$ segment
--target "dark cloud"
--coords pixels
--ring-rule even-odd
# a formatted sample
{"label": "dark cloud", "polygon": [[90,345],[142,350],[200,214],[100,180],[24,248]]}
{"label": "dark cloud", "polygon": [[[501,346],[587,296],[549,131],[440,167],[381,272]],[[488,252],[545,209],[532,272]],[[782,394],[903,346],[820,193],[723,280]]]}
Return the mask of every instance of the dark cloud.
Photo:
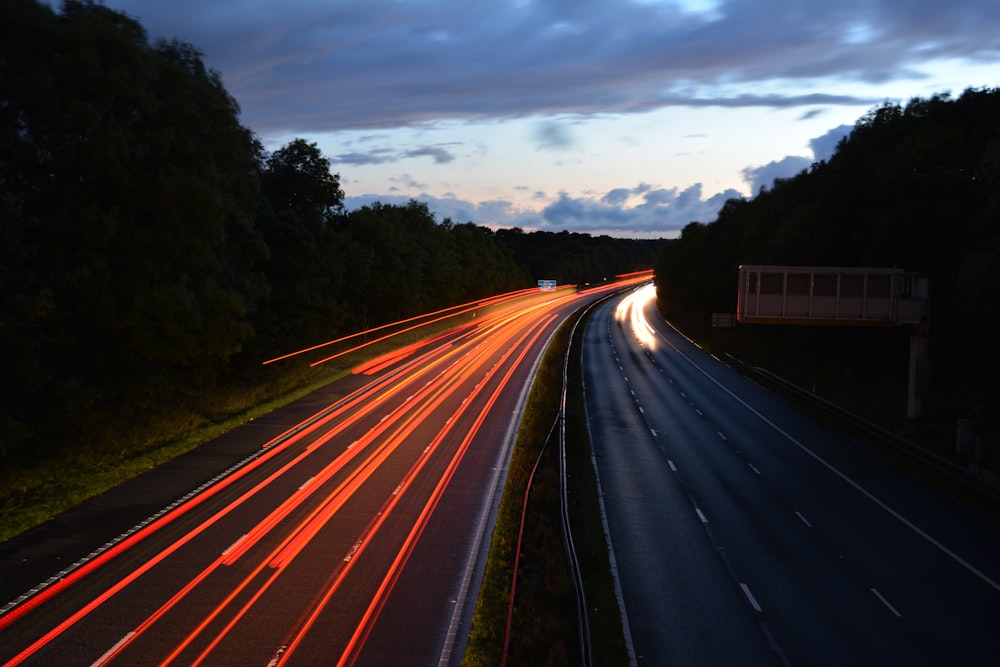
{"label": "dark cloud", "polygon": [[[633,188],[615,188],[602,196],[588,197],[574,197],[564,193],[540,211],[519,208],[509,201],[493,200],[476,203],[452,197],[435,197],[425,193],[414,197],[398,195],[363,195],[346,197],[345,206],[350,210],[375,202],[404,204],[412,198],[425,202],[439,221],[448,218],[455,222],[471,222],[494,227],[519,227],[530,230],[562,231],[567,230],[623,237],[674,238],[690,221],[712,222],[726,200],[743,196],[737,190],[727,190],[703,200],[702,185],[696,184],[686,189],[662,188],[642,184]],[[633,196],[640,197],[640,203],[633,205],[628,204]]]}
{"label": "dark cloud", "polygon": [[834,153],[840,141],[853,131],[853,126],[842,125],[809,142],[813,153],[812,159],[800,156],[788,156],[762,166],[745,168],[742,172],[743,179],[751,185],[751,189],[754,194],[758,193],[762,187],[770,188],[776,179],[791,177],[810,167],[813,163],[829,159]]}
{"label": "dark cloud", "polygon": [[[638,187],[630,190],[618,188],[599,198],[572,197],[564,193],[541,211],[539,228],[557,231],[565,229],[587,232],[626,236],[636,232],[664,236],[674,236],[685,226],[693,221],[710,222],[716,219],[719,210],[726,200],[743,196],[738,191],[728,190],[703,200],[702,184],[695,184],[685,189]],[[626,195],[641,195],[641,203],[629,207]]]}
{"label": "dark cloud", "polygon": [[443,164],[453,161],[456,156],[441,146],[424,146],[413,149],[399,151],[395,149],[385,148],[374,148],[367,151],[342,153],[334,156],[330,159],[331,164],[368,165],[377,165],[391,163],[407,158],[431,157],[435,164]]}
{"label": "dark cloud", "polygon": [[364,152],[352,152],[339,154],[330,158],[331,164],[370,165],[376,165],[394,162],[398,160],[397,152],[390,149],[374,149]]}
{"label": "dark cloud", "polygon": [[624,188],[617,188],[610,191],[602,197],[601,201],[606,204],[614,206],[618,206],[624,203],[631,195],[631,190]]}
{"label": "dark cloud", "polygon": [[535,128],[534,135],[534,139],[539,149],[562,150],[566,150],[574,146],[575,140],[570,132],[566,121],[552,120],[546,120],[538,123]]}
{"label": "dark cloud", "polygon": [[[154,38],[178,38],[196,45],[242,107],[242,122],[264,137],[423,126],[444,119],[475,120],[541,117],[551,119],[534,125],[530,139],[542,150],[567,151],[579,146],[571,123],[582,116],[645,112],[666,107],[795,108],[805,121],[836,106],[871,107],[884,101],[840,93],[852,82],[876,84],[902,79],[921,80],[928,64],[937,60],[991,62],[1000,59],[1000,2],[993,0],[834,0],[718,0],[708,12],[685,11],[669,0],[264,0],[249,3],[245,0],[104,0],[108,5],[138,18]],[[733,189],[706,197],[700,184],[681,189],[642,184],[575,196],[561,194],[554,202],[537,184],[525,187],[524,195],[549,204],[539,212],[499,200],[475,203],[455,197],[416,196],[442,219],[535,229],[570,229],[617,235],[674,235],[691,221],[712,222],[725,201],[742,195]],[[444,165],[474,152],[474,145],[455,150],[452,144],[395,146],[386,132],[347,142],[331,160],[334,165],[385,165],[413,159]],[[753,192],[829,156],[850,127],[841,127],[809,142],[814,156],[790,156],[742,171]],[[348,207],[374,202],[407,203],[410,195],[350,195]],[[423,192],[428,186],[408,174],[391,179],[393,192]]]}
{"label": "dark cloud", "polygon": [[404,152],[404,156],[410,158],[427,156],[432,158],[435,164],[444,164],[454,160],[455,156],[440,146],[428,146]]}
{"label": "dark cloud", "polygon": [[848,125],[842,125],[829,131],[825,134],[810,141],[810,146],[813,152],[816,161],[825,160],[829,159],[834,153],[840,141],[849,135],[854,128]]}
{"label": "dark cloud", "polygon": [[[521,116],[642,111],[671,105],[788,107],[842,104],[870,106],[881,101],[829,94],[785,95],[782,83],[824,78],[875,83],[919,75],[920,65],[938,58],[989,62],[1000,56],[1000,4],[993,0],[949,0],[943,3],[908,0],[838,0],[834,2],[790,2],[786,0],[722,0],[709,12],[685,12],[669,2],[518,0],[369,0],[258,2],[249,5],[243,0],[108,0],[109,5],[139,18],[153,36],[185,39],[201,49],[243,107],[245,122],[262,134],[303,133],[412,125],[443,118],[474,119]],[[549,139],[565,139],[558,129],[546,128]],[[738,87],[753,85],[763,92],[749,95]]]}
{"label": "dark cloud", "polygon": [[779,160],[773,161],[761,166],[745,168],[742,172],[744,180],[750,184],[752,192],[755,196],[764,187],[770,188],[776,179],[789,178],[810,167],[814,160],[799,156],[787,156]]}

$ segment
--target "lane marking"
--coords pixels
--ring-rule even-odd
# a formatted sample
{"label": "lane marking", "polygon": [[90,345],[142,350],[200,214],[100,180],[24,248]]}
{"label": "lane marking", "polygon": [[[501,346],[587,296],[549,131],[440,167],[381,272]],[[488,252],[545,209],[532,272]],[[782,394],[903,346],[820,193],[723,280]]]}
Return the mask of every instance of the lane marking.
{"label": "lane marking", "polygon": [[753,608],[756,612],[762,612],[762,609],[747,585],[744,583],[740,583],[740,587]]}
{"label": "lane marking", "polygon": [[723,441],[727,441],[727,437],[720,431],[718,431],[717,434],[721,440],[722,439]]}
{"label": "lane marking", "polygon": [[902,617],[901,613],[875,588],[870,588],[871,592],[874,593],[877,598],[898,618]]}
{"label": "lane marking", "polygon": [[1000,584],[988,575],[947,547],[838,469],[819,455],[814,452],[746,402],[695,362],[676,345],[661,333],[661,338],[669,345],[695,369],[757,417],[829,471],[922,538],[996,591],[1000,592]]}
{"label": "lane marking", "polygon": [[238,538],[226,549],[222,553],[223,557],[227,555],[239,544],[247,537],[247,534],[244,534]]}
{"label": "lane marking", "polygon": [[761,473],[753,464],[749,463],[747,463],[748,467],[757,475],[761,475]]}
{"label": "lane marking", "polygon": [[108,661],[118,650],[118,649],[131,640],[135,633],[134,631],[129,632],[117,642],[93,663],[95,665],[101,665]]}
{"label": "lane marking", "polygon": [[667,462],[669,466],[673,472],[677,472],[677,468],[673,461],[668,459]]}
{"label": "lane marking", "polygon": [[807,527],[811,528],[812,524],[799,512],[795,510],[795,514]]}
{"label": "lane marking", "polygon": [[708,522],[707,518],[699,507],[696,506],[695,509],[697,514],[699,518],[703,524],[707,524]]}

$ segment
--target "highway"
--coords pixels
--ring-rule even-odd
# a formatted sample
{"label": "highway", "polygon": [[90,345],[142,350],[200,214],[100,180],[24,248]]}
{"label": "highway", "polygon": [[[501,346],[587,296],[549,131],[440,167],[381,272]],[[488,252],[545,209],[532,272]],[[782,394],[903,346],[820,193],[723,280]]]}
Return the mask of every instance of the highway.
{"label": "highway", "polygon": [[[449,665],[461,660],[511,445],[528,386],[549,337],[570,314],[603,294],[603,289],[580,293],[569,288],[500,298],[477,311],[475,319],[439,336],[357,367],[343,391],[326,404],[310,399],[308,415],[285,411],[270,426],[296,415],[278,434],[252,444],[253,454],[238,462],[224,461],[225,471],[192,491],[176,489],[178,500],[157,511],[142,504],[142,480],[132,486],[133,503],[150,517],[101,549],[100,523],[136,513],[133,506],[107,508],[96,518],[75,523],[95,527],[95,551],[38,588],[17,567],[32,547],[29,535],[3,554],[5,589],[17,580],[28,593],[0,612],[0,665]],[[266,430],[252,423],[229,436],[251,442]],[[66,542],[87,542],[88,533],[67,528]]]}
{"label": "highway", "polygon": [[697,348],[663,321],[655,309],[655,294],[651,286],[599,305],[586,327],[583,354],[586,400],[604,506],[634,665],[967,666],[1000,664],[1000,527],[985,516],[936,492],[846,438],[825,429]]}

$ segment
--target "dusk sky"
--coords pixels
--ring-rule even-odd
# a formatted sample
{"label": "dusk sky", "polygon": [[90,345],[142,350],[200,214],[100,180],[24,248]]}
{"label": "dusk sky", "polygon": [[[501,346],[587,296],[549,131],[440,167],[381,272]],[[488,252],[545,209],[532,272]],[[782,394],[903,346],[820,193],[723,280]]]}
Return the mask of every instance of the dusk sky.
{"label": "dusk sky", "polygon": [[340,177],[350,208],[375,200],[404,203],[411,198],[426,202],[439,220],[629,237],[672,237],[690,221],[712,222],[726,198],[751,196],[776,176],[791,176],[832,153],[838,140],[868,111],[881,103],[1000,85],[1000,2],[993,0],[370,0],[106,0],[106,4],[140,20],[152,38],[179,38],[196,46],[242,107],[242,121],[273,151],[297,136],[316,142]]}

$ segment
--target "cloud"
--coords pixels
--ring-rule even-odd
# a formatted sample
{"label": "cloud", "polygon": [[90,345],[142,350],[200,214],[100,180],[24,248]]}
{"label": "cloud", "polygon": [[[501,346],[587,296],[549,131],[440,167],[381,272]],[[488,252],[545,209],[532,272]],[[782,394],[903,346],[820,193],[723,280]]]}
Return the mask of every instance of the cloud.
{"label": "cloud", "polygon": [[762,188],[770,188],[776,179],[789,178],[796,175],[802,171],[809,168],[814,161],[800,156],[787,156],[779,160],[773,161],[761,166],[745,168],[742,172],[744,180],[750,184],[752,192],[756,194],[760,192]]}
{"label": "cloud", "polygon": [[455,156],[440,145],[426,146],[405,150],[400,150],[389,148],[375,148],[365,151],[357,151],[338,154],[330,158],[330,163],[334,165],[339,164],[346,164],[358,166],[365,165],[378,165],[396,162],[408,158],[431,157],[435,164],[444,164],[454,160]]}
{"label": "cloud", "polygon": [[743,196],[736,190],[726,190],[703,200],[702,184],[695,184],[685,189],[638,187],[630,191],[631,196],[642,193],[640,203],[630,205],[621,197],[622,189],[613,190],[610,197],[590,198],[572,197],[564,193],[541,211],[540,229],[555,231],[569,230],[622,237],[674,237],[691,221],[711,222],[716,219],[720,208],[727,200]]}
{"label": "cloud", "polygon": [[454,197],[437,197],[424,193],[417,196],[368,194],[345,197],[344,205],[347,210],[354,210],[377,201],[385,204],[406,205],[411,199],[426,203],[438,222],[448,219],[456,223],[472,222],[476,224],[496,228],[520,227],[524,229],[537,229],[542,221],[537,211],[526,208],[521,208],[509,201],[501,200],[490,200],[474,202]]}
{"label": "cloud", "polygon": [[398,155],[391,149],[380,148],[362,152],[352,152],[339,154],[330,158],[330,164],[371,165],[376,165],[398,161]]}
{"label": "cloud", "polygon": [[631,190],[624,188],[616,188],[605,194],[601,199],[603,203],[614,206],[621,206],[631,195]]}
{"label": "cloud", "polygon": [[[751,108],[792,109],[803,122],[825,113],[845,119],[838,107],[869,109],[885,100],[882,85],[901,80],[925,85],[934,65],[996,62],[1000,57],[1000,4],[994,0],[838,0],[831,2],[772,0],[479,0],[173,0],[104,0],[108,5],[138,18],[153,38],[179,38],[196,46],[241,106],[241,121],[267,141],[292,136],[335,136],[332,165],[371,166],[386,179],[390,195],[352,195],[347,202],[407,202],[401,192],[458,191],[458,196],[418,195],[438,216],[496,226],[670,236],[691,221],[712,222],[725,200],[742,195],[733,189],[708,196],[699,184],[674,188],[644,183],[630,187],[615,183],[569,183],[577,165],[607,159],[607,143],[584,129],[583,121],[667,109]],[[689,179],[728,184],[739,172],[756,190],[828,157],[850,128],[843,126],[810,141],[802,156],[788,156],[738,171],[753,158],[741,158],[717,177],[702,173]],[[493,179],[504,170],[518,170],[519,183],[529,183],[506,199],[473,202],[460,198],[465,178]],[[677,128],[686,138],[699,138],[697,155],[709,159],[713,130]],[[509,131],[508,119],[526,119],[528,130],[507,134],[499,148],[485,133]],[[632,145],[653,145],[660,127],[627,133]],[[575,160],[552,161],[532,172],[520,165],[552,159],[548,154],[572,151]],[[454,129],[461,142],[432,143],[426,137],[443,128]],[[625,175],[620,167],[590,178],[639,180],[647,175]],[[491,182],[476,189],[495,193],[513,185]],[[663,166],[635,162],[635,168],[655,172]],[[398,169],[390,165],[417,160]]]}
{"label": "cloud", "polygon": [[409,158],[428,156],[432,158],[435,164],[444,164],[454,160],[455,156],[440,146],[428,146],[408,151],[402,155]]}
{"label": "cloud", "polygon": [[825,109],[809,109],[802,114],[799,118],[800,121],[809,120],[813,118],[817,117],[825,113]]}
{"label": "cloud", "polygon": [[[221,72],[228,89],[242,104],[245,124],[262,134],[330,132],[351,129],[414,126],[444,118],[469,120],[567,114],[630,113],[670,106],[788,107],[842,104],[870,106],[881,101],[830,93],[786,93],[803,82],[842,81],[877,83],[923,76],[921,66],[939,59],[987,62],[1000,56],[1000,4],[992,0],[950,0],[946,2],[914,2],[910,0],[848,0],[790,3],[785,0],[717,0],[709,11],[689,11],[672,2],[577,2],[505,0],[370,0],[257,2],[248,7],[245,0],[179,0],[156,4],[143,0],[108,0],[109,4],[139,18],[154,37],[182,38],[204,51],[207,63]],[[556,127],[546,127],[544,147],[565,148],[568,137]]]}
{"label": "cloud", "polygon": [[695,221],[709,222],[715,219],[723,203],[728,199],[741,197],[741,193],[730,189],[703,200],[701,184],[695,184],[685,189],[636,187],[630,193],[634,195],[641,195],[640,202],[631,206],[618,195],[613,197],[591,198],[573,197],[563,194],[541,212],[543,220],[542,227],[556,230],[569,229],[607,233],[635,231],[660,233],[665,236],[673,235],[689,223]]}
{"label": "cloud", "polygon": [[534,133],[534,139],[539,149],[563,150],[567,150],[573,147],[575,142],[567,126],[566,122],[555,120],[548,120],[537,123]]}
{"label": "cloud", "polygon": [[810,141],[810,145],[816,161],[827,160],[834,154],[839,143],[853,131],[853,126],[845,125],[841,125],[829,131],[825,134]]}
{"label": "cloud", "polygon": [[810,159],[802,156],[789,156],[773,161],[761,166],[744,168],[741,173],[744,179],[751,187],[752,193],[756,194],[764,187],[771,187],[776,179],[790,178],[809,168],[813,163],[829,159],[834,153],[840,141],[853,131],[853,126],[843,125],[829,131],[822,136],[812,139],[809,144],[814,156]]}
{"label": "cloud", "polygon": [[562,231],[567,230],[618,237],[665,238],[676,237],[684,226],[694,221],[710,222],[716,219],[720,208],[727,200],[742,197],[740,191],[728,190],[703,199],[702,187],[699,183],[682,190],[641,184],[632,188],[615,188],[602,195],[576,197],[563,193],[540,210],[521,207],[505,200],[491,200],[477,203],[451,197],[435,197],[424,193],[416,197],[372,195],[351,196],[345,197],[345,206],[349,211],[376,201],[388,204],[404,204],[411,199],[425,202],[439,221],[449,218],[454,222],[470,222],[495,228],[519,227],[528,230]]}
{"label": "cloud", "polygon": [[412,190],[423,190],[428,186],[424,183],[418,182],[409,174],[403,174],[387,179],[393,184],[392,188],[395,192],[401,189]]}

